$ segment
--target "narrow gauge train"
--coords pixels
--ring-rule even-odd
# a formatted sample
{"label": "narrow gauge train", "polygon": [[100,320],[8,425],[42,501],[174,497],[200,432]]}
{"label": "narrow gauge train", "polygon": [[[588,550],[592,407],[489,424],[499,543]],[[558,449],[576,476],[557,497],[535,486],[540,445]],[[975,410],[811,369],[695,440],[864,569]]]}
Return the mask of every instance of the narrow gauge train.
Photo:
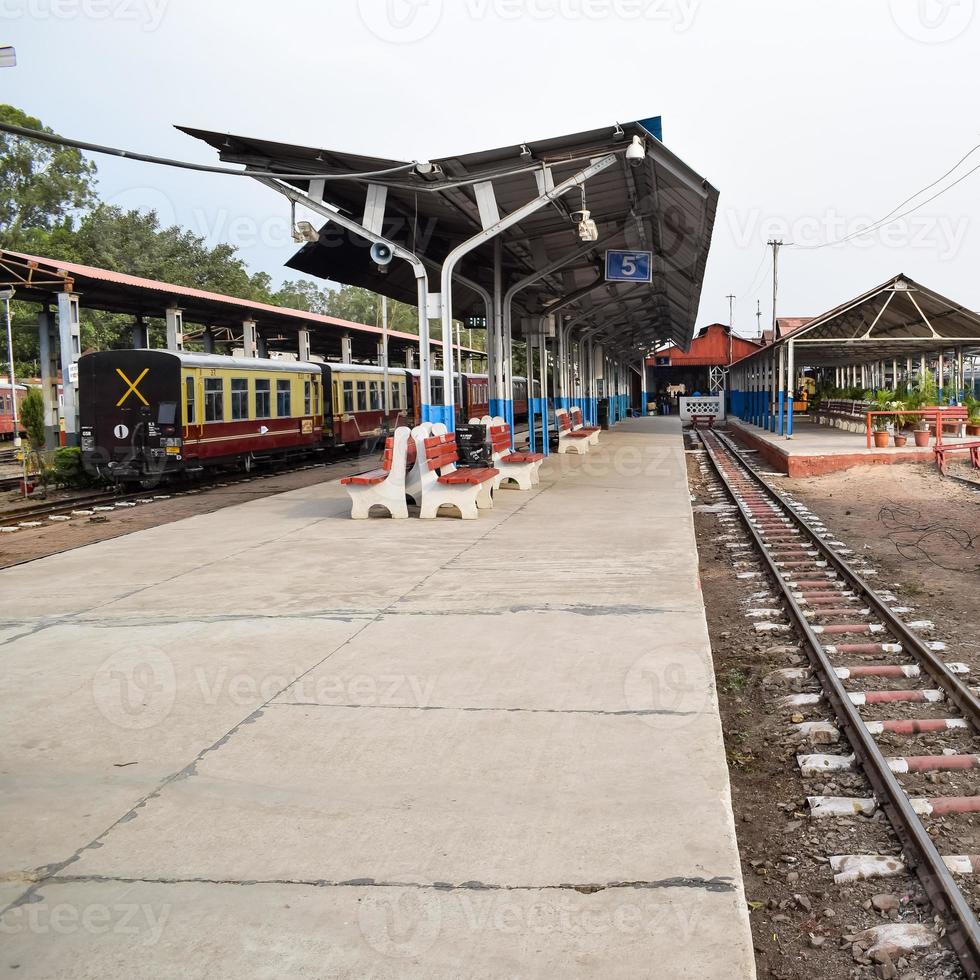
{"label": "narrow gauge train", "polygon": [[[377,439],[384,426],[415,425],[419,420],[419,370],[389,368],[389,401],[387,413],[382,411],[383,368],[373,365],[306,362],[138,349],[89,353],[79,359],[79,392],[82,462],[88,474],[113,482],[150,484],[179,473],[200,473],[206,468],[235,466],[248,472],[259,458],[278,458]],[[466,374],[457,379],[458,418],[487,415],[489,387],[486,375]],[[527,418],[527,380],[515,378],[515,416]],[[432,403],[442,404],[444,373],[431,372]]]}
{"label": "narrow gauge train", "polygon": [[[0,384],[0,439],[12,439],[15,434],[13,430],[13,399],[9,380]],[[14,388],[18,409],[18,435],[25,435],[21,407],[28,390],[26,385],[16,384]]]}

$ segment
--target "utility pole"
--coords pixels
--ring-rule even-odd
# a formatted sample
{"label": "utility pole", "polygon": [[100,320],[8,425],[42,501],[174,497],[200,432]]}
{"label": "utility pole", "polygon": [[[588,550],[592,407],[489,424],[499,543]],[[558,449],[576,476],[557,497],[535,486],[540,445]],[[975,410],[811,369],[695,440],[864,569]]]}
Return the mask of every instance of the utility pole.
{"label": "utility pole", "polygon": [[734,302],[736,298],[734,294],[730,294],[725,297],[729,300],[730,313],[729,318],[729,365],[733,364],[733,328],[734,306]]}
{"label": "utility pole", "polygon": [[766,244],[773,248],[773,293],[772,316],[773,343],[777,338],[776,331],[777,321],[778,268],[778,250],[785,243],[781,240],[769,240]]}
{"label": "utility pole", "polygon": [[757,311],[756,315],[757,321],[757,334],[760,339],[762,335],[761,320],[762,315],[761,306],[761,301],[757,300]]}

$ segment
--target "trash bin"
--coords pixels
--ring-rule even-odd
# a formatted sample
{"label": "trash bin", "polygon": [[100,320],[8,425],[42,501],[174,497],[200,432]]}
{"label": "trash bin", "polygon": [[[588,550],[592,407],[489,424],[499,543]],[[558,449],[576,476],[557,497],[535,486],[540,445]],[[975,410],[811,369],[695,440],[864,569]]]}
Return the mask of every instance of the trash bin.
{"label": "trash bin", "polygon": [[609,413],[610,407],[608,398],[598,399],[597,412],[597,418],[599,426],[602,430],[609,430],[610,426]]}
{"label": "trash bin", "polygon": [[480,424],[457,425],[455,432],[459,458],[458,465],[462,467],[473,467],[480,468],[490,466],[492,462],[492,452],[489,443],[487,426]]}

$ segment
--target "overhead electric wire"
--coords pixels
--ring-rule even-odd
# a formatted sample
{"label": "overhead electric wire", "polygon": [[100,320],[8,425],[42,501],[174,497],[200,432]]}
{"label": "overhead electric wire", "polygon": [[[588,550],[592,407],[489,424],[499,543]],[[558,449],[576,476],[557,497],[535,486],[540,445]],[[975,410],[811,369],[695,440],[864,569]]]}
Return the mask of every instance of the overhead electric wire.
{"label": "overhead electric wire", "polygon": [[911,195],[885,215],[867,226],[835,240],[811,245],[792,243],[786,245],[802,249],[814,250],[845,243],[855,238],[872,233],[885,225],[901,219],[943,195],[976,171],[980,169],[980,164],[963,174],[954,181],[930,197],[922,201],[900,214],[896,214],[897,211],[944,180],[975,152],[980,148],[978,143],[940,177]]}
{"label": "overhead electric wire", "polygon": [[266,177],[272,176],[284,179],[312,179],[345,180],[375,177],[411,170],[416,166],[416,161],[380,170],[343,174],[316,172],[294,173],[283,173],[267,170],[236,169],[155,156],[64,137],[42,131],[0,122],[0,132],[51,144],[70,147],[81,150],[175,168],[233,176]]}

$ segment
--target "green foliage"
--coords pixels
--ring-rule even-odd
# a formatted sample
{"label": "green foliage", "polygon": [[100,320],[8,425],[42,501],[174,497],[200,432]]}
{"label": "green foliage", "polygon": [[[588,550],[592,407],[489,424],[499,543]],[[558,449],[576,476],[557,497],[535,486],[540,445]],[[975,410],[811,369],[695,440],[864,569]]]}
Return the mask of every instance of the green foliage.
{"label": "green foliage", "polygon": [[[378,326],[381,322],[381,297],[365,288],[346,285],[330,291],[311,280],[285,281],[277,291],[267,273],[251,273],[235,247],[225,244],[210,246],[206,239],[178,226],[163,227],[154,211],[124,210],[98,201],[95,192],[95,166],[75,150],[62,149],[11,136],[0,136],[0,246],[172,283]],[[81,338],[83,350],[131,347],[132,317],[87,310],[82,302]],[[14,301],[12,305],[15,365],[19,377],[40,374],[36,305]],[[415,305],[388,300],[388,323],[391,330],[418,334],[418,313]],[[29,128],[46,129],[40,121],[11,106],[0,106],[0,119]],[[163,344],[163,319],[146,318],[152,345]],[[484,349],[484,331],[462,332],[463,345]],[[440,336],[439,324],[430,323],[430,336]]]}
{"label": "green foliage", "polygon": [[931,372],[926,371],[920,378],[916,386],[912,388],[907,398],[905,407],[918,409],[937,405],[938,391]]}
{"label": "green foliage", "polygon": [[[0,247],[19,249],[29,248],[36,233],[50,230],[60,225],[70,227],[74,216],[91,205],[95,198],[95,166],[84,159],[79,151],[40,143],[9,134],[0,134]],[[37,119],[10,105],[0,105],[0,120],[13,125],[52,132]]]}
{"label": "green foliage", "polygon": [[30,388],[20,406],[20,415],[31,446],[35,451],[43,448],[45,441],[45,424],[43,398],[41,392],[35,388]]}
{"label": "green foliage", "polygon": [[62,447],[54,451],[51,458],[51,474],[53,481],[60,485],[70,487],[85,487],[91,484],[83,469],[81,459],[81,450],[77,447]]}
{"label": "green foliage", "polygon": [[965,403],[967,408],[970,423],[976,425],[980,424],[980,399],[971,394],[967,394],[965,398]]}

